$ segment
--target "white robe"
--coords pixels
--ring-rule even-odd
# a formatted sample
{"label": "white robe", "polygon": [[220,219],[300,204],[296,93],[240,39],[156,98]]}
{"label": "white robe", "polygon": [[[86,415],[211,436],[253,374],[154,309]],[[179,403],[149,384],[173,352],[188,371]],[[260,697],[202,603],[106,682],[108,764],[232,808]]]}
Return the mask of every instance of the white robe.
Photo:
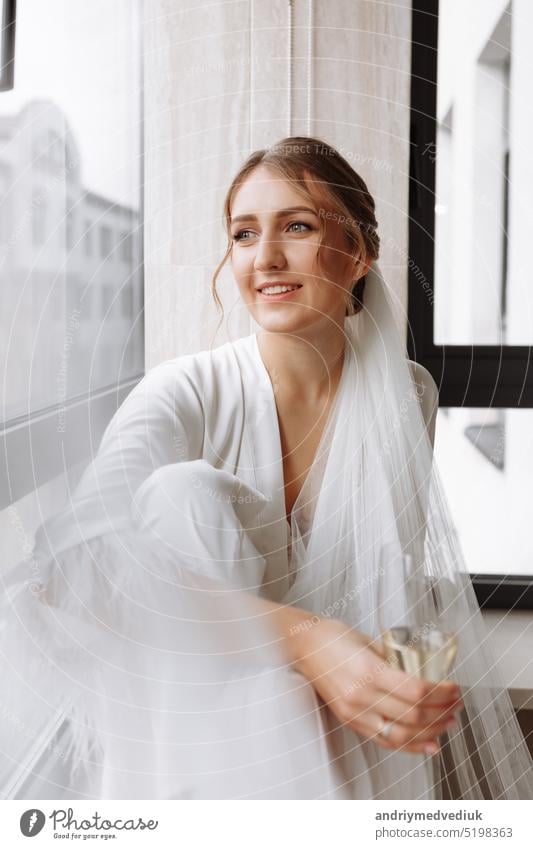
{"label": "white robe", "polygon": [[[134,614],[133,637],[140,641],[138,652],[116,638],[116,657],[109,641],[109,661],[122,666],[139,663],[139,682],[120,684],[121,675],[107,674],[101,661],[95,664],[103,676],[105,726],[106,750],[87,782],[77,785],[70,774],[63,791],[60,771],[55,770],[56,784],[44,790],[42,775],[50,747],[32,762],[19,752],[16,757],[36,774],[19,787],[26,798],[96,795],[102,798],[313,798],[328,799],[421,798],[426,793],[422,759],[408,753],[390,752],[404,781],[393,789],[380,783],[380,760],[375,758],[376,746],[349,729],[341,729],[310,683],[289,665],[253,606],[253,595],[282,602],[290,587],[290,529],[286,520],[281,444],[273,385],[259,352],[255,334],[215,349],[166,361],[151,369],[126,399],[105,432],[96,458],[86,471],[66,508],[43,524],[37,533],[36,553],[46,599],[69,613],[73,590],[84,609],[106,607],[94,569],[108,559],[106,578],[113,575],[113,557],[121,558],[116,540],[120,531],[133,525],[169,548],[187,571],[198,576],[204,596],[182,594],[186,608],[194,605],[193,622],[164,623],[163,616],[179,608],[179,586],[166,591],[142,575],[141,591],[153,613]],[[201,691],[201,679],[192,692],[163,690],[160,683],[170,666],[160,665],[154,686],[145,680],[155,661],[144,646],[161,628],[170,646],[188,644],[190,655],[175,662],[203,676],[196,665],[186,666],[204,635],[197,627],[202,614],[212,624],[221,610],[220,661],[211,659],[209,675],[221,673],[216,686]],[[189,718],[159,721],[162,698],[174,707],[188,700]],[[91,624],[85,644],[80,637],[79,665],[86,663],[95,625]],[[200,578],[222,581],[227,593],[211,594]],[[94,656],[107,657],[105,633],[95,638]],[[73,635],[81,618],[74,604],[67,630]],[[217,644],[216,628],[210,629],[206,648]],[[128,609],[119,592],[113,610]],[[39,603],[34,598],[25,600],[26,607]],[[235,610],[242,621],[231,625]],[[232,688],[224,686],[225,675],[231,680]],[[242,659],[234,647],[243,644]],[[130,701],[121,698],[127,686]],[[257,646],[249,635],[258,632]],[[205,723],[202,712],[213,713]],[[132,581],[138,569],[132,562]]]}

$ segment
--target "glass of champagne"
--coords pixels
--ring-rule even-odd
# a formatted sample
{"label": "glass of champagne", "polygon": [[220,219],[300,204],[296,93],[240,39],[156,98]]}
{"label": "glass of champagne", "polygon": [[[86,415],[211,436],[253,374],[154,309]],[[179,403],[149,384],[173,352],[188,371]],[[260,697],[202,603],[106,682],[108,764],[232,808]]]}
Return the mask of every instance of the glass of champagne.
{"label": "glass of champagne", "polygon": [[435,602],[436,579],[424,572],[423,565],[417,566],[412,555],[404,552],[399,545],[393,543],[382,546],[380,553],[378,579],[378,624],[386,657],[391,665],[410,674],[435,682],[447,680],[457,653],[457,635],[443,627],[440,612]]}
{"label": "glass of champagne", "polygon": [[[436,581],[431,575],[425,574],[423,564],[417,568],[413,557],[396,544],[382,545],[379,558],[378,587],[378,606],[377,617],[386,659],[394,667],[413,675],[435,682],[447,679],[457,652],[457,637],[455,633],[444,628],[435,599]],[[434,758],[438,757],[438,752],[434,754],[427,753],[422,756],[427,776],[427,786],[430,794],[438,780],[438,772],[434,767]]]}

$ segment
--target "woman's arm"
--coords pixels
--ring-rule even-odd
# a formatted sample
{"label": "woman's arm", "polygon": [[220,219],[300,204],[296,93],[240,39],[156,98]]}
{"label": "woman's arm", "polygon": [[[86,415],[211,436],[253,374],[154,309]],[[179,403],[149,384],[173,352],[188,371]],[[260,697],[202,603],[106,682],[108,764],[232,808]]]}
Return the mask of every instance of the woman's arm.
{"label": "woman's arm", "polygon": [[429,752],[428,745],[440,748],[437,738],[447,729],[455,714],[462,706],[459,691],[453,682],[431,682],[395,669],[388,663],[379,642],[338,620],[323,618],[301,608],[261,600],[267,619],[282,639],[286,656],[295,669],[305,677],[339,720],[364,736],[373,737],[379,732],[383,718],[395,720],[388,741],[376,736],[374,741],[385,748],[402,749],[415,753]]}
{"label": "woman's arm", "polygon": [[131,523],[135,493],[153,472],[167,465],[195,459],[200,457],[204,431],[203,411],[196,386],[190,375],[190,357],[162,363],[149,371],[125,399],[107,426],[97,451],[86,467],[77,485],[62,508],[44,521],[37,529],[34,556],[46,559],[87,540],[118,532]]}

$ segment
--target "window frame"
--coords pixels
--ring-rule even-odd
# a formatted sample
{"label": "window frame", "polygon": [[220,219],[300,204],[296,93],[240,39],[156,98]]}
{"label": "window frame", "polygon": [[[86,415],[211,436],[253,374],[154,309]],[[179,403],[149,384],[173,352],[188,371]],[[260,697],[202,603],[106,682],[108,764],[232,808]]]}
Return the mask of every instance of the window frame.
{"label": "window frame", "polygon": [[2,29],[0,35],[1,39],[0,64],[0,92],[12,90],[14,83],[15,49],[16,21],[16,0],[3,0],[2,7],[2,12],[0,24]]}
{"label": "window frame", "polygon": [[[533,370],[530,366],[532,348],[525,346],[471,345],[436,345],[434,341],[434,309],[433,302],[435,211],[435,193],[437,128],[438,0],[412,0],[409,195],[408,257],[408,310],[407,349],[409,358],[422,364],[432,375],[439,390],[439,406],[524,409],[533,407]],[[516,575],[472,573],[471,578],[480,606],[488,608],[533,610],[533,575]]]}

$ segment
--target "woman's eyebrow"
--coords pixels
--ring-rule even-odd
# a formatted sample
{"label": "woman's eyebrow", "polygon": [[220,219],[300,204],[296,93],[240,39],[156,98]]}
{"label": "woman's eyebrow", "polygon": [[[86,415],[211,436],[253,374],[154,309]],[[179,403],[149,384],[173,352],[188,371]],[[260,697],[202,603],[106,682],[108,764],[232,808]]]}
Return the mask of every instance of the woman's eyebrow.
{"label": "woman's eyebrow", "polygon": [[[296,212],[308,212],[318,217],[316,211],[311,208],[303,206],[297,206],[290,208],[279,210],[274,214],[274,218],[280,218]],[[252,213],[248,213],[242,215],[236,216],[231,219],[232,224],[239,221],[256,221],[258,216]]]}

